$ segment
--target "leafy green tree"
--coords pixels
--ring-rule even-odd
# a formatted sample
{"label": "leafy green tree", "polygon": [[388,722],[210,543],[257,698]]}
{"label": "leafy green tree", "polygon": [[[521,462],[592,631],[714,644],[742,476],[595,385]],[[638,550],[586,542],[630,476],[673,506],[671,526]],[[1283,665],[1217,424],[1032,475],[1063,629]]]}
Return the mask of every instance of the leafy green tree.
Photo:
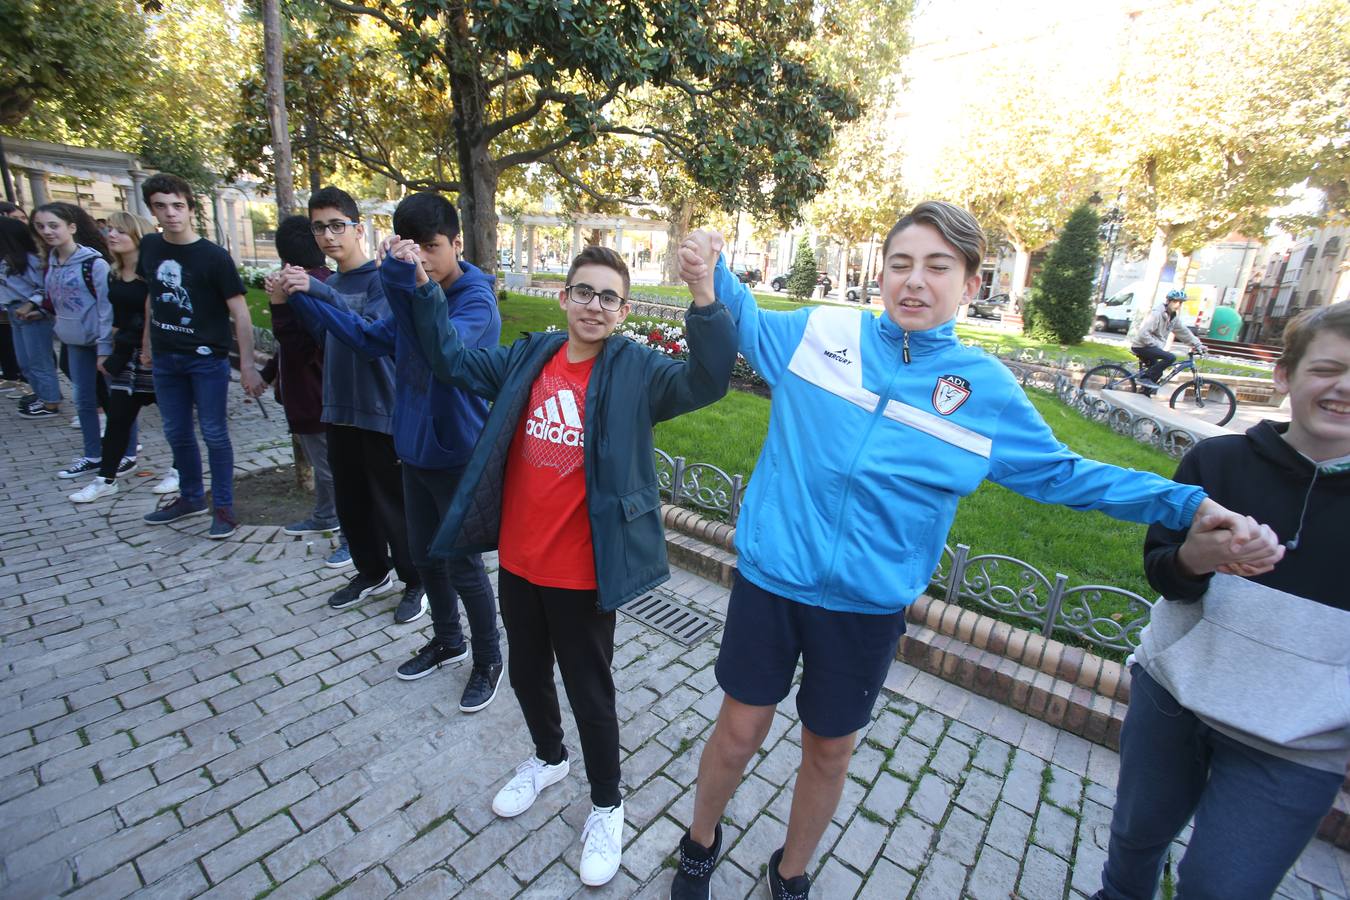
{"label": "leafy green tree", "polygon": [[1100,219],[1089,203],[1082,203],[1074,209],[1049,254],[1047,261],[1037,276],[1029,299],[1024,309],[1024,331],[1035,338],[1063,344],[1079,344],[1090,327],[1094,311],[1094,287],[1100,259],[1099,230]]}
{"label": "leafy green tree", "polygon": [[[410,79],[433,93],[448,92],[448,103],[419,110],[421,126],[452,139],[424,145],[436,175],[394,178],[407,188],[458,191],[468,259],[488,264],[496,250],[496,195],[502,178],[522,167],[548,164],[559,151],[619,138],[646,150],[660,145],[699,186],[712,191],[724,208],[770,213],[788,221],[824,184],[819,161],[830,145],[836,123],[858,115],[856,98],[815,71],[806,52],[814,27],[812,2],[753,2],[728,6],[705,0],[647,0],[618,4],[597,0],[548,5],[530,0],[363,0],[326,0],[332,11],[373,20],[389,35]],[[375,162],[386,175],[405,175],[391,165],[382,145],[388,134],[368,129],[363,118],[375,104],[370,102],[344,123],[342,152]],[[660,103],[668,107],[664,116],[642,107]]]}
{"label": "leafy green tree", "polygon": [[4,36],[0,40],[0,127],[11,129],[23,123],[39,100],[58,105],[63,121],[76,128],[96,123],[112,103],[133,93],[146,68],[145,27],[138,4],[129,0],[0,0],[0,22],[4,22]]}
{"label": "leafy green tree", "polygon": [[799,301],[807,299],[813,294],[817,285],[818,273],[815,256],[809,240],[803,238],[799,243],[786,286],[789,295]]}

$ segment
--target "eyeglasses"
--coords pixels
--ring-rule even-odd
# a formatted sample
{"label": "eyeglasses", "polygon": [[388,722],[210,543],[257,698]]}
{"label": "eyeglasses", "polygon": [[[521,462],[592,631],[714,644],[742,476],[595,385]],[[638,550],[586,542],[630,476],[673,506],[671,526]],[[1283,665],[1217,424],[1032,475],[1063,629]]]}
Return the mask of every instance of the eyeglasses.
{"label": "eyeglasses", "polygon": [[321,237],[326,230],[331,232],[334,236],[343,234],[348,226],[356,226],[360,223],[351,221],[333,221],[328,223],[320,222],[316,222],[312,223],[311,228],[312,233],[317,237]]}
{"label": "eyeglasses", "polygon": [[582,283],[568,285],[564,288],[571,302],[584,306],[589,304],[593,298],[598,298],[602,309],[610,311],[618,311],[627,300],[614,292],[608,290],[597,292],[592,286]]}

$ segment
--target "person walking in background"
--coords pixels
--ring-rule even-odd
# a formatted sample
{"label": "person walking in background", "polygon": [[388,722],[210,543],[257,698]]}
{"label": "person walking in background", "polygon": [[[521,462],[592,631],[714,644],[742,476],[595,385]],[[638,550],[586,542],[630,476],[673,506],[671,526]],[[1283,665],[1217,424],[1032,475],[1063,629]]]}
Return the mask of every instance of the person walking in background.
{"label": "person walking in background", "polygon": [[55,321],[43,291],[43,263],[29,226],[15,217],[3,216],[0,220],[0,302],[9,314],[14,351],[20,368],[31,391],[26,393],[20,387],[19,414],[27,419],[59,416],[62,395],[52,348]]}
{"label": "person walking in background", "polygon": [[116,264],[111,274],[108,293],[113,312],[113,350],[100,362],[100,370],[108,382],[107,421],[102,439],[101,460],[98,473],[89,484],[69,496],[74,503],[89,503],[118,492],[116,478],[129,473],[135,467],[137,448],[137,418],[142,408],[155,402],[152,370],[140,360],[148,286],[137,273],[140,243],[145,235],[155,233],[153,224],[132,214],[119,211],[109,214],[106,238]]}
{"label": "person walking in background", "polygon": [[[274,385],[275,396],[284,409],[289,429],[313,469],[316,503],[309,518],[284,526],[284,534],[296,536],[339,530],[332,473],[328,461],[327,430],[321,419],[323,404],[323,369],[324,347],[298,320],[286,301],[287,297],[278,272],[265,279],[273,332],[277,342],[277,352],[262,370],[263,381]],[[308,217],[296,214],[280,221],[276,233],[276,247],[282,266],[294,266],[304,270],[307,276],[326,282],[333,272],[324,265],[324,256],[315,240]]]}
{"label": "person walking in background", "polygon": [[[155,393],[180,482],[180,496],[143,518],[147,524],[164,525],[191,516],[212,514],[208,538],[228,539],[238,527],[233,515],[234,462],[226,415],[228,387],[230,383],[231,318],[239,351],[241,384],[247,396],[257,397],[265,387],[254,365],[252,321],[244,296],[245,288],[232,258],[223,248],[197,235],[191,224],[196,201],[191,187],[183,178],[160,172],[142,183],[142,195],[163,232],[147,235],[141,241],[137,272],[149,287],[142,361],[152,367]],[[207,449],[211,475],[212,507],[207,506],[200,451],[194,430],[194,411]]]}
{"label": "person walking in background", "polygon": [[55,312],[55,333],[67,350],[70,376],[84,451],[56,476],[67,480],[90,474],[100,468],[102,432],[98,408],[100,364],[112,351],[113,311],[108,297],[110,258],[104,238],[91,217],[82,208],[63,202],[52,202],[36,208],[30,225],[45,247],[47,256],[44,283],[45,296]]}

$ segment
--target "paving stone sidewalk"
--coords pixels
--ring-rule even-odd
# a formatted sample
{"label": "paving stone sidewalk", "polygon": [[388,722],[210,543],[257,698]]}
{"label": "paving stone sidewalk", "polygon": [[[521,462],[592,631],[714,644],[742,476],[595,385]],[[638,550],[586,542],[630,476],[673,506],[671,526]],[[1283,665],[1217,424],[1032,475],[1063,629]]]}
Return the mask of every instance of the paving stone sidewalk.
{"label": "paving stone sidewalk", "polygon": [[[396,627],[391,594],[335,614],[324,601],[346,578],[320,565],[330,543],[283,537],[276,528],[247,528],[225,543],[205,540],[206,519],[154,530],[139,521],[157,500],[148,489],[170,462],[154,408],[144,415],[142,467],[156,477],[129,478],[113,500],[78,508],[64,497],[79,485],[51,477],[79,445],[67,420],[21,421],[9,403],[0,403],[0,889],[3,898],[74,897],[353,898],[666,897],[672,852],[691,815],[698,752],[721,702],[713,675],[716,636],[688,649],[621,615],[616,642],[627,829],[623,869],[603,890],[582,889],[576,871],[589,798],[581,766],[516,820],[497,819],[489,799],[531,750],[522,718],[508,689],[484,712],[465,716],[456,707],[468,668],[448,668],[415,683],[396,680],[394,668],[431,634],[427,620]],[[1096,890],[1117,770],[1117,754],[897,663],[883,704],[853,760],[843,802],[822,843],[813,897],[1072,900]],[[761,869],[783,838],[800,742],[791,697],[724,819],[726,861],[717,869],[715,897],[763,896]],[[241,469],[290,460],[279,408],[267,420],[234,389],[230,422]],[[1350,855],[1315,842],[1282,887],[1282,898],[1346,898]],[[726,590],[679,571],[666,587],[684,602],[721,618]]]}

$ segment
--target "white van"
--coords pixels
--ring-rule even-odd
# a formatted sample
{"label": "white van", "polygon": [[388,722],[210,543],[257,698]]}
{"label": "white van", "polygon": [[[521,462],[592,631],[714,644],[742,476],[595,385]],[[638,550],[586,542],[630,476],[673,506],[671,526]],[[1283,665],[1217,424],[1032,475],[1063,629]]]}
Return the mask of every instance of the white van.
{"label": "white van", "polygon": [[1128,285],[1122,290],[1097,305],[1091,328],[1094,332],[1104,331],[1127,332],[1138,313],[1140,318],[1150,309],[1165,298],[1167,292],[1173,289],[1172,282],[1159,283],[1155,296],[1154,303],[1141,306],[1142,282],[1135,282]]}

